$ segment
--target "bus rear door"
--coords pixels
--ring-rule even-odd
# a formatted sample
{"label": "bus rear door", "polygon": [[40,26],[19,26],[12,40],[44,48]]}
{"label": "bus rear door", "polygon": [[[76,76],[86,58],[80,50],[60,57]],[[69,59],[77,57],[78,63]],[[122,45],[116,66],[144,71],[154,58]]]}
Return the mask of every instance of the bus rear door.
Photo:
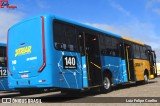
{"label": "bus rear door", "polygon": [[127,71],[128,81],[135,81],[135,76],[133,63],[132,50],[132,46],[128,44],[124,43],[120,44],[122,45],[121,50],[121,52],[123,56],[121,57],[125,57],[124,58],[126,61],[126,67]]}
{"label": "bus rear door", "polygon": [[94,87],[102,85],[102,76],[101,65],[101,61],[99,47],[99,43],[98,36],[96,35],[84,33],[80,33],[79,36],[79,40],[80,48],[82,59],[83,78],[83,86],[86,87]]}

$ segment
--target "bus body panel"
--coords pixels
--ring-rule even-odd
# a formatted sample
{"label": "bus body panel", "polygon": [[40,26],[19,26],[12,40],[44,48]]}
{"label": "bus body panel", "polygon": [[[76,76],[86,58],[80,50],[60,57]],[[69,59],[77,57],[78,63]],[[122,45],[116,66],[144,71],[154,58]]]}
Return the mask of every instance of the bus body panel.
{"label": "bus body panel", "polygon": [[148,60],[135,59],[133,60],[134,62],[134,66],[136,78],[137,82],[138,81],[144,80],[144,71],[147,70],[150,76],[150,65]]}
{"label": "bus body panel", "polygon": [[[58,75],[58,76],[54,78],[58,80],[56,81],[59,82],[59,86],[56,87],[67,88],[81,89],[82,87],[82,75],[81,62],[81,58],[79,53],[71,52],[61,51],[63,52],[57,51],[55,51],[56,58],[55,56],[54,61],[54,71],[57,71]],[[67,57],[73,56],[71,57],[76,57],[76,64],[77,68],[75,69],[64,69],[64,60],[65,62],[64,56],[69,56]]]}
{"label": "bus body panel", "polygon": [[125,60],[123,60],[119,57],[104,56],[102,56],[102,70],[103,70],[107,69],[111,71],[113,78],[113,84],[118,84],[123,83],[128,81],[127,76],[128,78],[126,70],[126,65]]}
{"label": "bus body panel", "polygon": [[16,79],[9,74],[8,76],[9,82],[9,87],[12,88],[17,88],[15,89],[22,88],[37,88],[50,87],[55,86],[53,82],[55,82],[54,78],[56,77],[56,74],[52,73],[54,72],[50,70],[53,70],[53,67],[50,65],[48,65],[37,77],[33,77],[27,78]]}
{"label": "bus body panel", "polygon": [[124,82],[128,82],[128,78],[126,65],[126,60],[122,60],[121,63],[121,69],[119,70],[122,70],[123,76],[123,80]]}
{"label": "bus body panel", "polygon": [[[17,79],[26,78],[35,77],[39,75],[38,71],[43,63],[42,44],[42,23],[41,18],[34,18],[34,19],[21,23],[23,24],[18,24],[18,25],[9,30],[8,51],[8,59],[10,60],[8,64],[9,64],[9,69],[12,73],[14,78]],[[11,40],[11,39],[15,39],[16,40]],[[25,27],[28,26],[30,27]]]}
{"label": "bus body panel", "polygon": [[[8,68],[12,75],[8,74],[9,83],[9,87],[12,88],[16,88],[26,86],[24,87],[29,87],[36,84],[38,88],[42,83],[43,86],[49,84],[47,85],[53,86],[52,74],[50,74],[52,69],[50,69],[50,66],[46,67],[42,72],[38,72],[42,66],[43,65],[44,57],[43,59],[44,56],[43,51],[44,53],[43,44],[43,39],[45,43],[45,38],[43,38],[43,33],[45,33],[43,26],[44,24],[42,17],[38,16],[40,17],[36,17],[13,26],[9,31],[8,34],[8,61]],[[43,71],[47,71],[46,72],[43,73]],[[45,73],[47,72],[48,70],[48,73]]]}

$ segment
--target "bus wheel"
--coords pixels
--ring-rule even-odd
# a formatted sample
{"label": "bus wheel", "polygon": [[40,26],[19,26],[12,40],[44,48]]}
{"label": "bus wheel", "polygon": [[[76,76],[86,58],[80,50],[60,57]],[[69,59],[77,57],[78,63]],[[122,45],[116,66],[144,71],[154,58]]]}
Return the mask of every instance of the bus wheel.
{"label": "bus wheel", "polygon": [[109,76],[105,76],[103,80],[103,85],[101,89],[102,92],[105,93],[109,92],[111,89],[111,77]]}
{"label": "bus wheel", "polygon": [[148,76],[145,72],[144,77],[144,84],[147,84],[148,82]]}

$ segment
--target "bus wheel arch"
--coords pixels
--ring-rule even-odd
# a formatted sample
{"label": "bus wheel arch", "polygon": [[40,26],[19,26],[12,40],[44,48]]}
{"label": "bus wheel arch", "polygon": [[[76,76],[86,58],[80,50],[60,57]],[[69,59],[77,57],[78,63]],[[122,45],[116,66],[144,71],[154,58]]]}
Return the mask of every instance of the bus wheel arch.
{"label": "bus wheel arch", "polygon": [[101,88],[101,92],[106,93],[110,91],[111,91],[111,87],[113,80],[112,74],[110,70],[108,69],[107,69],[103,71],[103,83]]}
{"label": "bus wheel arch", "polygon": [[106,76],[110,76],[111,80],[112,83],[113,81],[113,77],[112,73],[109,69],[105,69],[103,72],[103,77]]}

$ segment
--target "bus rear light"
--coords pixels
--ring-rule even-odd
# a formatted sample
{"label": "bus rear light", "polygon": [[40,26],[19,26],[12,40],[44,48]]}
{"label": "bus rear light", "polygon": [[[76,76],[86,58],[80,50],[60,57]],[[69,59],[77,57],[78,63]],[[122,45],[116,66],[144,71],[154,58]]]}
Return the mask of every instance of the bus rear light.
{"label": "bus rear light", "polygon": [[65,72],[59,72],[59,74],[65,74]]}
{"label": "bus rear light", "polygon": [[44,25],[44,18],[45,17],[41,16],[42,22],[42,45],[43,59],[43,64],[38,71],[38,72],[42,72],[44,68],[46,65],[46,57],[45,44],[45,38]]}
{"label": "bus rear light", "polygon": [[42,82],[46,82],[46,80],[42,80]]}
{"label": "bus rear light", "polygon": [[39,82],[46,82],[46,80],[39,80]]}
{"label": "bus rear light", "polygon": [[42,72],[42,71],[46,65],[46,63],[44,63],[38,71],[38,72]]}

